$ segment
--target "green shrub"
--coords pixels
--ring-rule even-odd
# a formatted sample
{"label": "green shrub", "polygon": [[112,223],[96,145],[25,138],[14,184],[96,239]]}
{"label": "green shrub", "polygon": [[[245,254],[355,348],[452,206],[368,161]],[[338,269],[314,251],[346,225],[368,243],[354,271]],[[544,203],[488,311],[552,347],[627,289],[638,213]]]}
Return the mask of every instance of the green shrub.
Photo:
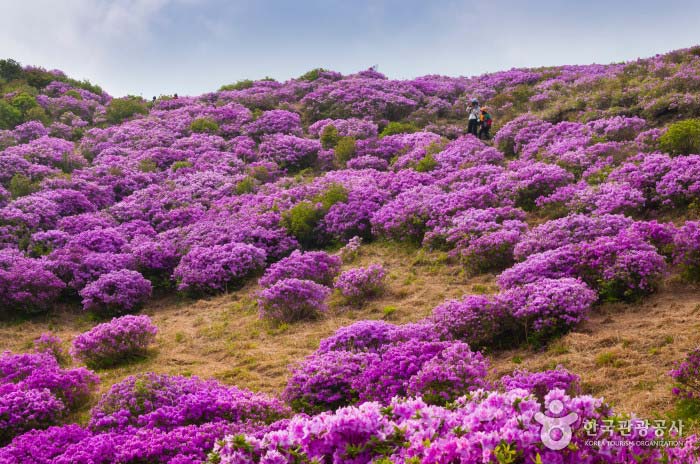
{"label": "green shrub", "polygon": [[356,149],[356,145],[354,137],[340,137],[338,141],[335,146],[335,158],[338,163],[343,166],[355,155]]}
{"label": "green shrub", "polygon": [[40,89],[45,87],[52,82],[58,80],[56,76],[43,69],[35,68],[28,70],[23,70],[22,77],[29,85],[35,88]]}
{"label": "green shrub", "polygon": [[27,113],[30,109],[38,106],[38,104],[35,97],[26,93],[20,93],[20,94],[12,98],[11,102],[12,106],[18,109],[23,115]]}
{"label": "green shrub", "polygon": [[10,81],[21,78],[22,73],[22,68],[20,64],[16,61],[12,59],[4,59],[0,61],[0,78],[6,81]]}
{"label": "green shrub", "polygon": [[73,89],[68,91],[63,95],[70,96],[79,100],[82,100],[82,97],[80,93],[76,90]]}
{"label": "green shrub", "polygon": [[270,172],[266,166],[256,166],[250,170],[249,175],[255,179],[261,182],[267,182],[270,178]]}
{"label": "green shrub", "polygon": [[224,85],[220,87],[219,91],[225,91],[244,90],[250,88],[254,85],[254,81],[249,79],[244,79],[236,82],[232,84]]}
{"label": "green shrub", "polygon": [[415,165],[415,170],[419,172],[426,172],[431,171],[437,167],[438,163],[432,154],[428,153]]}
{"label": "green shrub", "polygon": [[37,120],[41,122],[45,125],[48,125],[51,121],[50,116],[46,113],[45,109],[40,106],[35,107],[31,108],[25,113],[24,117],[25,121],[33,120]]}
{"label": "green shrub", "polygon": [[700,119],[687,119],[689,120],[680,121],[669,126],[667,132],[661,136],[659,140],[661,149],[669,153],[679,155],[700,154]]}
{"label": "green shrub", "polygon": [[11,179],[9,184],[8,189],[11,194],[13,198],[16,198],[28,195],[35,192],[39,190],[39,186],[35,183],[29,178],[21,174],[15,174]]}
{"label": "green shrub", "polygon": [[324,210],[326,211],[332,206],[337,203],[346,202],[348,198],[348,192],[346,188],[341,184],[333,183],[323,192],[315,197],[314,199],[316,203],[321,203]]}
{"label": "green shrub", "polygon": [[140,97],[128,96],[126,97],[112,100],[107,107],[106,116],[108,122],[116,124],[125,120],[136,114],[147,114],[148,110],[145,103]]}
{"label": "green shrub", "polygon": [[3,99],[0,99],[0,129],[12,129],[22,121],[22,115],[21,111],[13,106]]}
{"label": "green shrub", "polygon": [[328,71],[322,68],[316,68],[307,72],[298,78],[300,80],[310,81],[314,81],[319,78],[321,73]]}
{"label": "green shrub", "polygon": [[334,148],[337,144],[339,140],[338,129],[333,125],[328,123],[324,128],[321,134],[320,139],[323,149],[329,149]]}
{"label": "green shrub", "polygon": [[242,180],[237,183],[235,188],[236,194],[240,195],[254,192],[255,188],[255,181],[253,177],[249,176]]}
{"label": "green shrub", "polygon": [[174,173],[180,169],[192,167],[192,163],[189,161],[182,160],[176,162],[172,164],[171,168]]}
{"label": "green shrub", "polygon": [[408,122],[389,122],[389,124],[384,128],[380,134],[380,138],[383,137],[403,133],[411,133],[416,132],[420,129],[412,123]]}
{"label": "green shrub", "polygon": [[319,222],[323,216],[323,211],[309,201],[302,201],[282,214],[281,225],[304,246],[310,246],[317,242],[315,230]]}
{"label": "green shrub", "polygon": [[153,160],[149,158],[144,158],[146,159],[142,159],[139,163],[139,170],[142,172],[154,172],[158,170],[157,165],[154,160]]}
{"label": "green shrub", "polygon": [[190,130],[195,133],[208,133],[212,134],[218,132],[220,126],[213,119],[205,117],[194,119],[190,125]]}

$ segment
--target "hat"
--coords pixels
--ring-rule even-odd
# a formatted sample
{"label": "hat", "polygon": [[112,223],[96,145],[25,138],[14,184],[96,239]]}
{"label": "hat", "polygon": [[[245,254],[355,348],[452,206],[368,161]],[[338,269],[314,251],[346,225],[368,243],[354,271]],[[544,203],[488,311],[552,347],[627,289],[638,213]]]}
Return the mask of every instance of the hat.
{"label": "hat", "polygon": [[475,98],[474,98],[470,101],[473,103],[478,103],[478,100]]}

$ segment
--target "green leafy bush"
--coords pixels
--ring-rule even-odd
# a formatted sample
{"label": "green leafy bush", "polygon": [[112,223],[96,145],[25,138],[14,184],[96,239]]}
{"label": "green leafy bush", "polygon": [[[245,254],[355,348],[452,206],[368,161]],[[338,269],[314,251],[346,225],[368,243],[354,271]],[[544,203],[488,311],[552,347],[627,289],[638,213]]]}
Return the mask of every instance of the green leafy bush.
{"label": "green leafy bush", "polygon": [[235,188],[236,194],[240,195],[254,192],[255,188],[255,179],[249,175],[237,183]]}
{"label": "green leafy bush", "polygon": [[333,183],[323,192],[315,197],[314,199],[317,203],[321,203],[322,207],[326,211],[332,206],[337,203],[346,202],[348,198],[348,192],[346,188],[341,184]]}
{"label": "green leafy bush", "polygon": [[6,101],[0,98],[0,129],[12,129],[22,121],[22,114],[20,110],[16,108]]}
{"label": "green leafy bush", "polygon": [[316,68],[307,72],[298,78],[299,80],[314,81],[319,78],[321,73],[327,71],[326,69],[322,68]]}
{"label": "green leafy bush", "polygon": [[408,122],[396,122],[392,121],[384,128],[380,134],[380,138],[383,137],[403,133],[411,133],[416,132],[420,129],[412,123]]}
{"label": "green leafy bush", "polygon": [[254,81],[249,79],[243,79],[231,84],[224,85],[220,87],[219,91],[227,91],[244,90],[250,88],[254,85]]}
{"label": "green leafy bush", "polygon": [[11,102],[12,106],[18,109],[23,115],[27,113],[30,109],[38,106],[38,104],[35,97],[26,93],[20,93],[20,94],[12,98]]}
{"label": "green leafy bush", "polygon": [[153,159],[149,158],[144,158],[146,159],[142,159],[139,163],[139,170],[142,172],[156,172],[158,169],[157,165]]}
{"label": "green leafy bush", "polygon": [[419,172],[426,172],[431,171],[437,167],[438,163],[432,154],[428,153],[415,165],[415,170]]}
{"label": "green leafy bush", "polygon": [[29,178],[21,174],[15,174],[11,179],[8,187],[11,194],[13,198],[16,198],[28,195],[35,192],[39,190],[39,185],[35,183]]}
{"label": "green leafy bush", "polygon": [[131,117],[136,114],[147,114],[148,110],[145,103],[140,97],[128,96],[126,97],[112,100],[107,107],[106,116],[108,122],[117,124]]}
{"label": "green leafy bush", "polygon": [[171,168],[174,172],[180,169],[192,167],[192,163],[190,161],[182,160],[176,162],[172,164]]}
{"label": "green leafy bush", "polygon": [[190,125],[190,131],[197,133],[208,133],[212,134],[217,132],[219,129],[219,125],[213,119],[205,117],[194,119]]}
{"label": "green leafy bush", "polygon": [[330,149],[335,147],[339,140],[339,136],[337,128],[333,124],[329,124],[324,127],[320,139],[323,149]]}
{"label": "green leafy bush", "polygon": [[4,59],[0,61],[0,76],[3,80],[8,81],[14,80],[20,78],[22,74],[22,68],[20,64],[16,61],[12,59]]}
{"label": "green leafy bush", "polygon": [[309,201],[304,201],[299,203],[287,211],[283,213],[281,223],[283,227],[303,245],[308,246],[316,243],[316,235],[315,231],[317,226],[323,215],[323,211]]}
{"label": "green leafy bush", "polygon": [[344,166],[347,161],[351,159],[355,155],[356,149],[355,139],[352,137],[340,137],[335,146],[335,159],[339,164]]}
{"label": "green leafy bush", "polygon": [[666,133],[661,136],[659,140],[661,149],[669,153],[679,155],[700,154],[700,119],[687,119],[689,120],[680,121],[671,125],[668,129]]}

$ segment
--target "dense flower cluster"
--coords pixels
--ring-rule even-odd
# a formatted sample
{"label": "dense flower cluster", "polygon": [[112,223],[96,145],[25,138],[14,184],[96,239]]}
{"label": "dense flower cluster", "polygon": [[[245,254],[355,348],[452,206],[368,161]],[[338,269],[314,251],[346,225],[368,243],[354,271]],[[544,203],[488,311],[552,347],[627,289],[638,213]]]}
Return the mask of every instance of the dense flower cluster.
{"label": "dense flower cluster", "polygon": [[103,274],[96,280],[85,286],[80,292],[84,309],[103,314],[117,314],[131,311],[137,309],[151,296],[152,284],[138,272],[124,269]]}
{"label": "dense flower cluster", "polygon": [[344,297],[352,300],[359,301],[380,293],[384,287],[384,281],[386,273],[382,265],[378,264],[374,264],[364,268],[354,268],[344,272],[337,278],[334,285]]}
{"label": "dense flower cluster", "polygon": [[165,429],[194,424],[198,425],[221,421],[240,423],[248,421],[269,423],[287,415],[287,408],[278,400],[262,395],[194,377],[186,377],[151,374],[132,376],[112,386],[91,411],[90,429],[95,430],[119,430],[132,425],[141,427]]}
{"label": "dense flower cluster", "polygon": [[259,281],[260,286],[268,287],[283,279],[293,278],[311,280],[319,284],[330,286],[340,270],[341,260],[338,256],[330,255],[324,252],[302,252],[295,250],[291,255],[270,266]]}
{"label": "dense flower cluster", "polygon": [[113,319],[109,322],[100,324],[89,331],[81,334],[73,340],[71,354],[76,358],[93,367],[106,367],[125,362],[131,358],[145,354],[150,345],[154,342],[157,332],[157,328],[146,315],[138,316],[128,315]]}
{"label": "dense flower cluster", "polygon": [[217,245],[209,247],[195,247],[186,254],[175,269],[173,276],[179,281],[178,288],[191,292],[206,292],[226,289],[230,285],[235,285],[251,274],[264,267],[266,256],[265,251],[252,245],[239,243],[230,243],[223,245]]}
{"label": "dense flower cluster", "polygon": [[[606,439],[612,442],[622,436],[618,431],[608,434],[599,429],[590,436],[584,431],[583,424],[588,421],[601,421],[612,414],[599,399],[588,396],[569,396],[561,389],[554,389],[540,402],[523,389],[514,389],[503,393],[480,390],[460,399],[450,408],[429,405],[420,399],[394,399],[387,408],[374,401],[309,417],[302,415],[294,417],[285,428],[259,436],[249,435],[231,436],[215,446],[215,461],[223,464],[264,462],[284,463],[298,459],[331,463],[408,462],[461,463],[484,462],[505,462],[519,455],[524,462],[598,462],[617,463],[640,462],[646,463],[661,462],[682,463],[693,456],[693,441],[685,448],[658,449],[646,446],[620,447],[609,445],[594,447],[587,445],[586,441]],[[577,419],[570,427],[574,431],[570,446],[558,451],[544,447],[540,435],[541,426],[535,416],[555,402],[561,403],[563,413],[575,412]],[[640,421],[632,436],[626,437],[632,442],[654,431],[648,426],[642,436]]]}
{"label": "dense flower cluster", "polygon": [[292,322],[307,319],[313,319],[326,312],[328,308],[325,302],[331,291],[328,287],[319,284],[311,280],[305,280],[294,278],[290,278],[277,281],[271,286],[260,291],[257,298],[260,316],[283,322]]}
{"label": "dense flower cluster", "polygon": [[58,423],[68,414],[83,405],[89,398],[99,380],[95,374],[85,368],[69,369],[62,369],[54,357],[49,353],[17,354],[6,352],[0,355],[0,445],[5,444],[15,436],[32,429],[42,429]]}

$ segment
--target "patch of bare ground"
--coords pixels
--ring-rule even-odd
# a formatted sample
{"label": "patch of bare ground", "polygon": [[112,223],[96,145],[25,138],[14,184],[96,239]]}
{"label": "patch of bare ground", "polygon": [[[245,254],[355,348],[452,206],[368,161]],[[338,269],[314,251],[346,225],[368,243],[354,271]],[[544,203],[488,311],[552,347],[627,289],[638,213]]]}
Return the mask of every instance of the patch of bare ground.
{"label": "patch of bare ground", "polygon": [[[286,384],[289,365],[312,353],[322,340],[339,328],[361,319],[384,319],[397,323],[417,321],[429,315],[433,307],[445,300],[472,293],[491,293],[496,291],[494,275],[468,277],[458,263],[451,263],[443,253],[423,251],[407,246],[377,242],[362,246],[359,256],[343,268],[382,263],[388,271],[388,287],[385,293],[360,307],[348,306],[336,295],[331,297],[331,313],[317,320],[292,324],[275,325],[259,319],[254,296],[259,287],[253,282],[234,292],[206,299],[194,300],[170,296],[151,302],[142,312],[151,316],[159,328],[156,346],[146,359],[120,367],[98,371],[102,380],[101,391],[129,375],[150,371],[154,372],[216,378],[224,382],[259,391],[280,393]],[[596,308],[588,321],[542,350],[522,348],[490,354],[494,379],[517,368],[540,370],[561,364],[581,376],[584,392],[604,397],[620,412],[633,412],[645,418],[652,418],[671,409],[673,399],[670,392],[672,383],[667,373],[675,361],[700,344],[700,290],[669,282],[661,292],[635,304],[606,304]],[[18,323],[0,322],[0,350],[27,351],[38,334],[50,330],[67,342],[97,323],[77,310],[62,309],[50,315]]]}

